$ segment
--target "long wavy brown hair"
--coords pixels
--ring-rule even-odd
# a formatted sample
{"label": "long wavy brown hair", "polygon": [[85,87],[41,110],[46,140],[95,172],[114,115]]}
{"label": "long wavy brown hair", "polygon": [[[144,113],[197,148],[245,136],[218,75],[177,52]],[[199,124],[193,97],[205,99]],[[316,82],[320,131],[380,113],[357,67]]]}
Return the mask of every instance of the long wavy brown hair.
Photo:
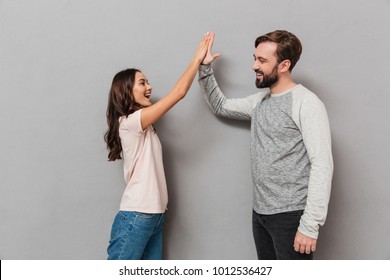
{"label": "long wavy brown hair", "polygon": [[104,136],[104,139],[107,145],[107,149],[109,150],[108,157],[108,161],[114,161],[121,158],[122,147],[119,135],[119,119],[122,115],[127,117],[136,110],[133,110],[135,103],[133,93],[133,88],[136,73],[141,71],[134,68],[130,68],[122,71],[116,74],[113,79],[111,88],[109,93],[107,110],[106,113],[108,129]]}

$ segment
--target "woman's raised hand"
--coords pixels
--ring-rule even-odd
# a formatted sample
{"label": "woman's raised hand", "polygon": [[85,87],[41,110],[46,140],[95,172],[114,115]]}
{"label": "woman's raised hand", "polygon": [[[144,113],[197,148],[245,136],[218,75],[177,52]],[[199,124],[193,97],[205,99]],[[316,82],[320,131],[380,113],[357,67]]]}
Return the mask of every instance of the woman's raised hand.
{"label": "woman's raised hand", "polygon": [[212,36],[212,34],[211,32],[207,32],[203,37],[200,43],[199,44],[197,49],[195,53],[195,57],[194,58],[200,63],[203,61],[209,48]]}
{"label": "woman's raised hand", "polygon": [[213,62],[216,59],[222,55],[219,53],[212,54],[212,48],[214,40],[215,34],[214,32],[209,32],[204,36],[208,35],[209,37],[208,45],[207,50],[207,52],[202,61],[201,64],[209,64]]}

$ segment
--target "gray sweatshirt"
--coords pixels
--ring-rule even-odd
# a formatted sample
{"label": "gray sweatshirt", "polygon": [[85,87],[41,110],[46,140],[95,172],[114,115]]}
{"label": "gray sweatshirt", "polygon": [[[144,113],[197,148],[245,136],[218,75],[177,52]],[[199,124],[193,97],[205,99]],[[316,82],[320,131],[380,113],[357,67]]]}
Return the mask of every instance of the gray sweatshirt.
{"label": "gray sweatshirt", "polygon": [[255,212],[266,215],[298,210],[304,210],[298,230],[309,237],[318,238],[319,227],[325,223],[330,195],[333,170],[333,164],[329,123],[325,107],[316,95],[300,84],[283,93],[271,94],[268,89],[243,98],[227,99],[217,84],[210,65],[201,65],[199,69],[199,82],[203,93],[214,114],[227,118],[245,120],[251,120],[251,160],[252,178],[254,186],[253,201],[253,207]]}

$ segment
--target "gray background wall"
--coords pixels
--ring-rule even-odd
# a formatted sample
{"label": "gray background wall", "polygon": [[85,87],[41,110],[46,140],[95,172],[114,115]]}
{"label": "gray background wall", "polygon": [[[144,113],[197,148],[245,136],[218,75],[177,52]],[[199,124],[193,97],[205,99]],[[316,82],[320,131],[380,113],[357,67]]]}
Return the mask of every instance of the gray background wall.
{"label": "gray background wall", "polygon": [[[138,67],[147,75],[153,86],[155,101],[168,92],[191,59],[198,41],[206,31],[216,31],[215,49],[224,55],[214,65],[219,84],[228,97],[240,97],[256,92],[252,69],[253,41],[259,35],[277,29],[286,29],[296,34],[302,41],[304,48],[303,54],[293,73],[294,80],[313,90],[326,104],[331,124],[335,165],[332,194],[327,222],[320,232],[317,259],[390,259],[390,199],[389,178],[390,156],[389,91],[388,82],[390,59],[390,0],[271,1],[261,0],[218,1],[200,0],[140,1],[0,0],[0,259],[104,259],[112,220],[117,211],[124,185],[121,162],[108,163],[103,137],[106,127],[105,113],[108,91],[114,74],[127,67]],[[170,200],[164,235],[165,259],[256,259],[251,230],[251,212],[252,190],[249,157],[249,123],[219,119],[210,113],[196,81],[189,94],[156,125],[163,145]]]}

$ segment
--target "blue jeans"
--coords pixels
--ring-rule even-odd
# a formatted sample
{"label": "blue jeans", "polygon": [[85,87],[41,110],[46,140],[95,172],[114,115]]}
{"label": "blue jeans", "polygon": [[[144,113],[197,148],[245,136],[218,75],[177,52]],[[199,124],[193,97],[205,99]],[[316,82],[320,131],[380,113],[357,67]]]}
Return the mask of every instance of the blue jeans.
{"label": "blue jeans", "polygon": [[164,220],[164,214],[150,214],[137,212],[119,211],[114,220],[112,227],[109,245],[107,249],[108,255],[108,260],[162,260],[162,228]]}
{"label": "blue jeans", "polygon": [[296,252],[293,247],[295,237],[303,211],[302,209],[297,211],[285,212],[272,215],[262,215],[253,211],[252,220],[252,227],[258,258],[260,260],[274,260],[278,259],[285,260],[309,260],[313,259],[313,253],[309,254],[301,254],[300,252]]}

